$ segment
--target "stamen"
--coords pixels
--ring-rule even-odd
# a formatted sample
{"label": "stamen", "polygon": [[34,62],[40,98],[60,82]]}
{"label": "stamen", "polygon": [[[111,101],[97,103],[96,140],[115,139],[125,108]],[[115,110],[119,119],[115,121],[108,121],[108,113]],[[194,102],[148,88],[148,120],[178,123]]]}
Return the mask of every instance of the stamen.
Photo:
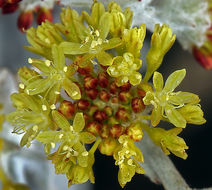
{"label": "stamen", "polygon": [[48,68],[51,64],[51,61],[47,60],[45,60],[45,64]]}
{"label": "stamen", "polygon": [[33,131],[37,132],[38,130],[38,126],[36,125],[33,126]]}
{"label": "stamen", "polygon": [[63,139],[61,138],[65,135],[61,134],[59,135],[59,139]]}
{"label": "stamen", "polygon": [[96,30],[95,33],[98,38],[100,34],[98,30]]}
{"label": "stamen", "polygon": [[59,95],[61,93],[59,91],[55,91],[55,94]]}
{"label": "stamen", "polygon": [[64,72],[67,72],[68,69],[66,65],[63,69]]}
{"label": "stamen", "polygon": [[53,110],[57,108],[56,107],[55,104],[53,104],[49,107]]}
{"label": "stamen", "polygon": [[51,146],[54,150],[55,146],[55,143],[51,142]]}
{"label": "stamen", "polygon": [[68,150],[68,148],[69,148],[66,144],[63,148],[64,151]]}
{"label": "stamen", "polygon": [[32,62],[33,62],[31,58],[28,58],[28,63],[32,64]]}
{"label": "stamen", "polygon": [[86,151],[84,152],[82,152],[82,156],[88,156],[88,152]]}

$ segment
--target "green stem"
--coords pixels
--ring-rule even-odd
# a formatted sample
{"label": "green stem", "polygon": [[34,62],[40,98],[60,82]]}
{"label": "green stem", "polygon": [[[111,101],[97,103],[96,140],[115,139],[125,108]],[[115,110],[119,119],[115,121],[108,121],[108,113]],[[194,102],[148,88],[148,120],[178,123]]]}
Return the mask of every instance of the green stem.
{"label": "green stem", "polygon": [[96,142],[94,144],[90,150],[89,149],[89,153],[94,154],[94,153],[98,147],[102,140],[101,138],[97,138]]}

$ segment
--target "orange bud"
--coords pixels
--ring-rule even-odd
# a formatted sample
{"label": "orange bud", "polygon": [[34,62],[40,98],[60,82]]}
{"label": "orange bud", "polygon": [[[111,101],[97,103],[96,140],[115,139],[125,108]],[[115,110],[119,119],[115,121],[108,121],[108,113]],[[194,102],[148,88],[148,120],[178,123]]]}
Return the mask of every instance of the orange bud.
{"label": "orange bud", "polygon": [[99,96],[100,99],[105,102],[108,102],[110,98],[110,94],[105,90],[101,90]]}
{"label": "orange bud", "polygon": [[142,112],[145,108],[145,106],[143,102],[142,98],[138,97],[134,98],[133,98],[131,102],[131,104],[132,110],[136,113]]}
{"label": "orange bud", "polygon": [[100,144],[98,148],[99,148],[99,150],[102,154],[110,156],[113,155],[114,152],[118,145],[118,141],[114,139],[110,138],[106,138],[108,139],[104,139]]}
{"label": "orange bud", "polygon": [[91,121],[93,122],[89,122],[86,126],[86,128],[85,126],[86,130],[96,136],[98,136],[100,134],[101,130],[101,125],[97,122],[95,121]]}
{"label": "orange bud", "polygon": [[25,30],[26,30],[32,25],[33,19],[33,12],[31,11],[26,11],[28,12],[23,12],[19,15],[18,19],[17,24],[18,27],[21,32],[25,32]]}
{"label": "orange bud", "polygon": [[91,103],[87,100],[82,99],[78,101],[77,105],[78,109],[83,110],[87,110],[90,104]]}
{"label": "orange bud", "polygon": [[106,113],[103,111],[97,110],[94,114],[93,116],[95,120],[101,122],[107,119],[108,118]]}
{"label": "orange bud", "polygon": [[124,135],[125,129],[122,125],[118,124],[113,125],[110,129],[110,136],[114,138],[119,138],[123,133]]}
{"label": "orange bud", "polygon": [[212,69],[212,57],[211,55],[207,55],[205,54],[195,47],[193,49],[193,54],[195,58],[199,63],[200,65],[204,67],[204,68],[210,70],[208,69]]}
{"label": "orange bud", "polygon": [[46,21],[47,20],[51,22],[53,21],[52,10],[49,10],[45,8],[41,7],[38,9],[37,17],[37,21],[36,19],[38,25],[42,24],[41,23]]}
{"label": "orange bud", "polygon": [[130,117],[129,114],[125,108],[119,108],[115,115],[116,119],[122,121],[122,122],[126,122],[129,118]]}
{"label": "orange bud", "polygon": [[107,116],[111,116],[113,114],[113,110],[110,106],[106,106],[103,110],[106,112]]}
{"label": "orange bud", "polygon": [[114,81],[113,83],[111,83],[109,87],[110,91],[110,93],[115,94],[117,93],[117,89],[119,88],[117,86]]}
{"label": "orange bud", "polygon": [[112,97],[111,102],[114,103],[114,104],[119,102],[119,101],[118,97]]}
{"label": "orange bud", "polygon": [[143,133],[139,123],[135,123],[130,126],[128,128],[127,126],[126,133],[132,140],[136,141],[140,141],[142,139]]}
{"label": "orange bud", "polygon": [[58,111],[62,114],[68,119],[72,119],[75,113],[75,107],[73,103],[69,101],[64,100],[60,105]]}
{"label": "orange bud", "polygon": [[110,125],[119,124],[119,122],[114,118],[116,117],[110,117],[108,120],[108,124]]}
{"label": "orange bud", "polygon": [[138,96],[143,98],[144,97],[146,96],[146,92],[143,90],[138,88],[137,91]]}
{"label": "orange bud", "polygon": [[123,91],[119,93],[119,100],[123,103],[128,104],[130,101],[132,97],[131,96],[130,92],[127,92]]}
{"label": "orange bud", "polygon": [[85,89],[89,90],[90,89],[95,89],[97,87],[98,83],[98,79],[97,78],[89,77],[91,76],[86,76],[84,79],[84,85]]}
{"label": "orange bud", "polygon": [[103,88],[107,88],[108,84],[109,84],[108,75],[107,73],[103,72],[104,73],[99,73],[98,77],[99,83],[99,85]]}
{"label": "orange bud", "polygon": [[89,98],[93,100],[97,98],[98,94],[98,90],[96,89],[89,89],[91,90],[86,90],[86,94]]}

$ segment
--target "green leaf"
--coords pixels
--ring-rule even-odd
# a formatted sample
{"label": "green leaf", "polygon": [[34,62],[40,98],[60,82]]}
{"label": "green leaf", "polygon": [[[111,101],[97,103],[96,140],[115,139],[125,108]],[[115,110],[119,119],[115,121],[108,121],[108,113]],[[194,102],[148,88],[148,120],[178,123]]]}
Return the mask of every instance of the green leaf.
{"label": "green leaf", "polygon": [[176,94],[172,96],[169,96],[168,102],[175,105],[190,104],[198,104],[200,101],[199,97],[197,97],[199,96],[192,93],[186,92],[176,92],[178,93],[174,93]]}
{"label": "green leaf", "polygon": [[87,44],[83,44],[70,42],[62,42],[60,45],[60,49],[61,47],[64,53],[65,54],[76,55],[88,53],[89,49],[89,46]]}
{"label": "green leaf", "polygon": [[158,92],[162,91],[163,87],[164,83],[163,85],[164,81],[163,83],[163,78],[162,74],[158,72],[154,72],[153,79],[153,84],[156,91]]}
{"label": "green leaf", "polygon": [[56,143],[61,141],[60,135],[62,134],[62,133],[58,131],[45,131],[41,133],[40,133],[36,138],[38,141],[44,144],[51,143]]}
{"label": "green leaf", "polygon": [[182,115],[173,107],[169,105],[166,105],[165,108],[165,112],[170,122],[177,127],[181,128],[185,128],[186,126],[186,121]]}
{"label": "green leaf", "polygon": [[81,93],[79,87],[69,79],[67,78],[66,77],[63,81],[63,87],[64,89],[67,93],[72,99],[80,99],[81,97]]}
{"label": "green leaf", "polygon": [[55,44],[52,46],[52,53],[53,59],[53,63],[57,70],[63,70],[63,69],[65,65],[65,58],[62,48],[58,46]]}
{"label": "green leaf", "polygon": [[86,144],[90,144],[94,142],[96,139],[96,137],[90,133],[88,132],[81,132],[80,135],[80,141]]}
{"label": "green leaf", "polygon": [[29,84],[25,89],[25,93],[29,94],[30,95],[34,95],[39,94],[45,91],[51,86],[53,81],[49,78],[44,78],[42,79],[38,79],[30,83]]}
{"label": "green leaf", "polygon": [[186,74],[186,70],[184,69],[180,70],[178,70],[174,72],[170,75],[166,81],[163,91],[167,92],[171,92],[174,91],[175,88],[181,83],[184,78]]}
{"label": "green leaf", "polygon": [[104,66],[108,66],[112,65],[113,61],[112,57],[110,56],[111,55],[103,51],[102,51],[96,55],[96,57],[99,63]]}
{"label": "green leaf", "polygon": [[83,113],[77,113],[75,116],[73,123],[73,125],[74,131],[78,132],[82,131],[85,125],[85,121],[84,118]]}
{"label": "green leaf", "polygon": [[55,110],[53,110],[52,113],[52,117],[58,127],[65,131],[70,131],[70,124],[67,120],[62,114]]}

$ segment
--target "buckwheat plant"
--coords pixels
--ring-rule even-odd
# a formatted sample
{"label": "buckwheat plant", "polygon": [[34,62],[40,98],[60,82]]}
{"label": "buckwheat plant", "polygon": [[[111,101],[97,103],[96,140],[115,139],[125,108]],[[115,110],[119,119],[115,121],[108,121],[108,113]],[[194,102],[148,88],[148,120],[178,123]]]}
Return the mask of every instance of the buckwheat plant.
{"label": "buckwheat plant", "polygon": [[[69,8],[63,9],[60,16],[61,22],[53,24],[47,21],[36,28],[30,28],[27,32],[27,38],[30,45],[26,49],[43,57],[43,59],[29,58],[28,62],[33,66],[30,68],[24,67],[19,70],[18,74],[20,79],[19,92],[12,94],[11,98],[16,110],[7,116],[7,120],[14,126],[14,133],[24,133],[20,145],[29,147],[34,139],[44,144],[44,149],[48,159],[54,164],[56,174],[66,174],[68,181],[68,185],[84,183],[89,180],[94,184],[94,176],[92,168],[95,161],[94,156],[97,149],[104,155],[113,156],[115,163],[119,168],[118,177],[119,184],[123,187],[130,182],[135,173],[142,174],[146,173],[142,167],[143,157],[141,150],[135,145],[135,141],[142,141],[143,131],[147,132],[155,144],[161,147],[165,154],[172,153],[186,160],[187,156],[185,151],[188,147],[183,139],[177,136],[188,123],[200,125],[206,122],[199,104],[200,100],[198,96],[192,93],[179,91],[174,91],[184,78],[186,74],[185,69],[176,71],[169,76],[164,84],[163,75],[156,71],[161,64],[165,55],[175,41],[175,37],[168,25],[156,25],[151,40],[151,46],[147,56],[147,70],[143,80],[139,70],[142,66],[141,53],[146,30],[144,25],[132,28],[131,24],[133,14],[129,7],[123,11],[118,4],[111,1],[106,9],[100,2],[93,2],[90,14],[84,11],[79,15],[76,11]],[[173,125],[168,131],[158,126],[161,120],[169,122]],[[149,81],[153,74],[153,86]]]}

